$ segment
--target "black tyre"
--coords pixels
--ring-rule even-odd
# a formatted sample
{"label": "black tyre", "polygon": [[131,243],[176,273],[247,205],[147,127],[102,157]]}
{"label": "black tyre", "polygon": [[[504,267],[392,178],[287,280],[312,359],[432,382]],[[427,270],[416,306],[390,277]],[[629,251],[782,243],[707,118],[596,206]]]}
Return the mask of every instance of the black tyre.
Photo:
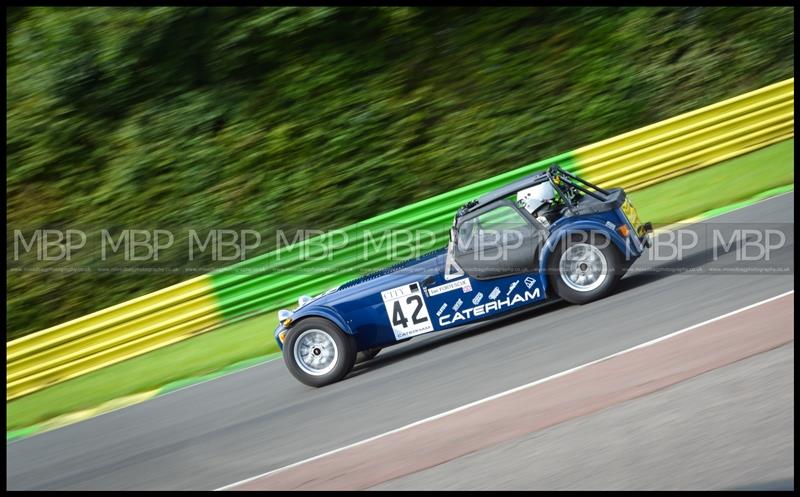
{"label": "black tyre", "polygon": [[352,369],[356,358],[356,343],[352,336],[345,333],[330,321],[320,318],[308,318],[302,320],[292,327],[286,337],[283,350],[284,361],[292,375],[306,385],[320,387],[340,380]]}
{"label": "black tyre", "polygon": [[571,233],[558,244],[548,260],[548,274],[551,285],[559,296],[569,303],[584,304],[604,297],[611,293],[624,272],[622,257],[619,251],[604,234],[592,232]]}
{"label": "black tyre", "polygon": [[358,352],[356,359],[356,364],[368,361],[374,358],[383,348],[377,347]]}

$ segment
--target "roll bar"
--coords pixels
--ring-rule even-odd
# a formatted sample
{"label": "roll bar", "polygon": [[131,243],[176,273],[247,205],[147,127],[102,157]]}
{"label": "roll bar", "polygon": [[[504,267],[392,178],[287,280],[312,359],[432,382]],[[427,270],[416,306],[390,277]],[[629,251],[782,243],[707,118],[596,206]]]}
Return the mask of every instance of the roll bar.
{"label": "roll bar", "polygon": [[557,164],[553,164],[545,170],[514,182],[485,194],[476,200],[472,200],[460,208],[455,216],[456,220],[460,217],[488,204],[504,198],[521,190],[549,181],[553,187],[564,200],[570,210],[574,211],[575,207],[569,195],[565,193],[564,187],[574,189],[602,201],[606,201],[610,192],[570,173],[561,168]]}

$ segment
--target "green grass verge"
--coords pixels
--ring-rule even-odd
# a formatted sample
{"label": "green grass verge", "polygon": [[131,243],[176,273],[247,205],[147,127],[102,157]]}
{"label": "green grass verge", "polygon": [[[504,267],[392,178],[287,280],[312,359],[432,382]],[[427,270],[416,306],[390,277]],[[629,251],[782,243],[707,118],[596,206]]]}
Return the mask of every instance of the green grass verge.
{"label": "green grass verge", "polygon": [[669,224],[719,208],[748,199],[762,192],[794,183],[794,140],[790,139],[704,169],[699,170],[641,190],[629,194],[642,220],[651,221],[655,225]]}
{"label": "green grass verge", "polygon": [[173,390],[195,382],[215,376],[224,370],[243,367],[269,358],[278,350],[272,335],[275,325],[273,313],[269,313],[232,324],[199,336],[102,369],[53,386],[7,403],[7,431],[29,426],[62,414],[93,407],[115,398],[138,393],[161,387],[165,390]]}
{"label": "green grass verge", "polygon": [[[228,325],[214,331],[91,373],[7,403],[7,431],[24,428],[62,414],[93,407],[115,398],[160,388],[163,393],[266,360],[278,351],[271,334],[276,322],[273,312]],[[737,158],[631,193],[631,197],[642,219],[658,225],[668,224],[749,199],[767,190],[782,191],[790,188],[794,181],[793,166],[793,138]]]}

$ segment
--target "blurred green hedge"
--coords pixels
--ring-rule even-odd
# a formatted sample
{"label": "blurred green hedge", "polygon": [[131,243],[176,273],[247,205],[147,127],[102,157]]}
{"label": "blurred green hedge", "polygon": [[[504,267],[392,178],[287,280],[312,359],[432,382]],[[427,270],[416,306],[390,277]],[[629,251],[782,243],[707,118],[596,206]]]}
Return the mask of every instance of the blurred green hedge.
{"label": "blurred green hedge", "polygon": [[[45,227],[250,228],[272,237],[275,229],[290,227],[322,229],[339,227],[484,178],[793,76],[793,8],[295,8],[14,8],[7,10],[7,230]],[[152,291],[194,276],[176,272],[149,273],[8,271],[7,338],[17,337]],[[166,261],[180,264],[183,252]]]}

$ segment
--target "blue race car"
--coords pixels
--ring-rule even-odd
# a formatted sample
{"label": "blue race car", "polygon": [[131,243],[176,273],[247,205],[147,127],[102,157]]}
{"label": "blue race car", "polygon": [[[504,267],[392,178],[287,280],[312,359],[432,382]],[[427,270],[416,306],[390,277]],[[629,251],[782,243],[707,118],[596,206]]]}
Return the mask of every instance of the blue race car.
{"label": "blue race car", "polygon": [[641,223],[636,211],[621,188],[603,189],[571,174],[556,165],[503,187],[465,204],[455,215],[447,247],[334,288],[315,298],[301,297],[297,310],[280,310],[275,336],[289,371],[302,383],[317,387],[335,382],[347,375],[358,359],[369,360],[383,348],[425,333],[436,332],[496,317],[509,312],[559,298],[571,303],[582,304],[607,296],[630,266],[649,245],[650,223]]}

